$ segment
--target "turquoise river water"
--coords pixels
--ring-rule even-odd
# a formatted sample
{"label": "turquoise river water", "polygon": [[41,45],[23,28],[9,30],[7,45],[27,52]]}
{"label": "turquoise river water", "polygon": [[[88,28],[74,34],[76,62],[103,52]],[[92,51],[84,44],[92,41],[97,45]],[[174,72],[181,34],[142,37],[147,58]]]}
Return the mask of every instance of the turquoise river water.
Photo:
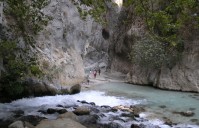
{"label": "turquoise river water", "polygon": [[[153,119],[153,118],[157,118],[161,119],[164,117],[166,117],[170,119],[175,123],[195,124],[199,126],[198,122],[199,120],[199,94],[195,93],[180,92],[170,91],[166,91],[149,87],[136,85],[121,83],[106,83],[108,84],[103,84],[95,86],[94,89],[95,89],[107,92],[108,95],[112,95],[129,99],[144,101],[145,102],[141,102],[146,106],[147,112],[142,115],[144,116]],[[191,111],[195,113],[194,116],[190,117],[186,117],[179,114],[174,114],[174,112],[181,112],[184,111],[182,112]]]}

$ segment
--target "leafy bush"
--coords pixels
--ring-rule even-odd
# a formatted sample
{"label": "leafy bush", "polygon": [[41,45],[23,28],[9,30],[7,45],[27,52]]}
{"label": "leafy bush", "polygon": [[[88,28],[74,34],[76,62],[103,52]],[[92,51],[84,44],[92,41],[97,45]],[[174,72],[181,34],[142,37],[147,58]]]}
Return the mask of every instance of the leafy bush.
{"label": "leafy bush", "polygon": [[131,5],[133,8],[134,14],[140,17],[145,21],[147,29],[149,30],[149,32],[158,38],[158,39],[163,41],[169,43],[170,46],[174,46],[175,47],[179,41],[178,39],[183,38],[181,33],[180,32],[181,30],[186,28],[186,32],[189,29],[186,24],[193,24],[192,28],[190,29],[198,29],[199,27],[199,17],[198,13],[199,7],[199,2],[196,0],[167,0],[169,1],[161,0],[152,2],[151,0],[126,0],[124,4],[127,6]]}
{"label": "leafy bush", "polygon": [[30,68],[31,74],[33,74],[33,75],[38,77],[42,76],[43,73],[42,72],[38,66],[36,65],[31,65]]}
{"label": "leafy bush", "polygon": [[[80,17],[83,19],[87,19],[85,18],[89,15],[93,17],[95,21],[100,23],[104,25],[105,25],[107,21],[106,20],[105,18],[104,18],[107,11],[107,7],[106,3],[109,2],[111,2],[111,0],[106,0],[106,2],[101,0],[81,0],[79,5],[79,2],[76,2],[76,0],[72,0],[72,1],[77,7],[79,14],[80,12]],[[90,7],[90,9],[86,9],[82,8],[82,6],[80,5],[85,5],[89,7]]]}
{"label": "leafy bush", "polygon": [[[50,20],[50,17],[44,14],[41,10],[43,8],[49,3],[49,0],[31,0],[33,1],[25,0],[6,0],[6,6],[4,9],[5,15],[8,16],[13,19],[14,22],[12,23],[7,22],[13,32],[16,36],[22,36],[24,39],[26,43],[33,43],[35,42],[33,36],[35,35],[43,29],[43,27],[47,25],[49,20]],[[0,1],[4,1],[2,0],[0,0]]]}
{"label": "leafy bush", "polygon": [[[4,70],[1,74],[0,84],[2,89],[2,93],[1,91],[0,93],[12,99],[14,99],[21,96],[24,90],[24,85],[23,83],[25,78],[32,75],[36,76],[40,76],[42,73],[42,72],[37,65],[34,57],[28,56],[28,54],[24,54],[24,50],[19,47],[17,47],[17,42],[13,41],[6,40],[4,41],[0,41],[0,57],[3,61],[3,64]],[[25,59],[28,58],[30,59]]]}
{"label": "leafy bush", "polygon": [[16,82],[10,81],[8,85],[7,83],[3,88],[3,94],[10,98],[14,99],[20,97],[21,95],[24,91],[24,87],[22,83],[18,82],[14,81]]}
{"label": "leafy bush", "polygon": [[148,36],[139,41],[135,43],[132,47],[131,53],[129,55],[130,58],[134,64],[138,64],[138,65],[150,67],[155,68],[159,68],[164,65],[165,66],[171,67],[179,60],[181,53],[181,52],[174,49],[173,48],[167,49],[167,46],[168,44],[160,42],[153,38],[149,36]]}

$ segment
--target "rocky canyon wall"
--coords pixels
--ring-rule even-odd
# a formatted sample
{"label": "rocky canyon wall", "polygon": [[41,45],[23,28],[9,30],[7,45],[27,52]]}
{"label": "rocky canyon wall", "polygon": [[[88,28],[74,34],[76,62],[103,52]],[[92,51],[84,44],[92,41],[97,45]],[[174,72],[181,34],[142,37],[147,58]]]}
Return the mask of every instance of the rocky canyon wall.
{"label": "rocky canyon wall", "polygon": [[[146,67],[142,67],[132,64],[129,59],[128,56],[134,43],[145,36],[146,31],[144,23],[141,18],[135,16],[131,7],[127,8],[122,8],[111,3],[107,3],[108,12],[106,16],[107,21],[109,21],[107,25],[103,27],[97,23],[88,15],[85,20],[82,20],[76,6],[69,0],[53,0],[42,11],[52,18],[47,26],[35,38],[36,42],[35,47],[31,49],[37,54],[39,65],[45,74],[42,80],[57,88],[60,88],[66,85],[74,85],[83,81],[85,76],[85,70],[89,70],[97,66],[103,67],[107,67],[111,70],[118,71],[128,74],[126,79],[129,83],[145,85],[151,85],[158,88],[173,90],[199,92],[199,58],[198,37],[196,36],[191,40],[187,40],[185,44],[185,50],[183,53],[182,60],[173,67],[171,68],[162,67],[160,70],[156,69],[151,69]],[[88,7],[82,5],[83,9]],[[1,64],[0,68],[2,68]]]}
{"label": "rocky canyon wall", "polygon": [[[192,39],[187,39],[185,42],[184,51],[182,55],[182,59],[174,66],[171,68],[162,67],[161,69],[153,69],[145,67],[141,67],[137,65],[131,63],[128,58],[132,45],[138,40],[144,37],[147,32],[144,24],[143,20],[133,14],[131,6],[130,8],[123,8],[120,13],[113,17],[117,22],[114,27],[110,27],[111,31],[113,31],[110,39],[111,43],[109,52],[111,60],[110,65],[111,70],[120,71],[124,73],[128,73],[127,78],[127,82],[134,84],[146,85],[150,85],[159,88],[168,90],[187,91],[195,92],[199,92],[199,50],[198,43],[199,39],[196,32],[192,32]],[[123,22],[125,18],[127,23]],[[110,22],[114,20],[111,18]]]}
{"label": "rocky canyon wall", "polygon": [[37,38],[36,50],[39,56],[40,65],[44,70],[49,77],[53,79],[54,83],[61,85],[68,85],[66,84],[73,85],[79,83],[83,80],[85,75],[84,70],[84,66],[87,69],[91,68],[102,63],[106,64],[107,56],[106,52],[108,47],[106,40],[104,40],[101,33],[102,31],[102,26],[95,22],[92,18],[88,16],[85,20],[82,20],[76,6],[69,0],[56,0],[51,2],[47,7],[43,9],[44,13],[52,17],[52,19],[45,29],[41,32]]}
{"label": "rocky canyon wall", "polygon": [[[85,20],[81,18],[76,5],[70,0],[52,0],[46,7],[42,9],[42,12],[52,18],[51,19],[46,27],[36,36],[34,38],[36,42],[33,47],[31,47],[32,52],[36,53],[38,63],[40,67],[44,74],[39,80],[32,78],[27,82],[31,85],[40,85],[45,88],[46,85],[50,86],[50,88],[60,89],[61,88],[68,85],[75,85],[80,83],[84,80],[86,75],[85,71],[100,65],[105,67],[107,64],[107,56],[108,43],[102,36],[102,26],[95,22],[91,16],[87,16]],[[2,25],[6,25],[8,21],[5,16]],[[82,8],[87,9],[89,8],[82,5]],[[24,44],[22,40],[21,42],[22,46]],[[0,65],[1,69],[3,65]],[[1,64],[1,59],[0,63]]]}

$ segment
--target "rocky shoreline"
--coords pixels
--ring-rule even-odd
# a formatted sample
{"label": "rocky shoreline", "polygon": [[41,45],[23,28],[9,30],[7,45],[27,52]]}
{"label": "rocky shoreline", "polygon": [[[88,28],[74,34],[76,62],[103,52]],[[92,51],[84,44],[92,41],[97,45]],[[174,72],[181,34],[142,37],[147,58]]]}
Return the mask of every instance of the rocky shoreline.
{"label": "rocky shoreline", "polygon": [[[153,128],[170,127],[177,126],[177,124],[172,123],[171,119],[165,118],[165,119],[163,123],[159,126],[157,123],[157,125],[150,123],[150,121],[145,118],[140,117],[141,113],[146,111],[144,106],[123,106],[121,105],[112,107],[104,105],[102,106],[97,106],[94,102],[80,101],[76,101],[80,103],[79,105],[68,106],[64,106],[60,104],[59,104],[54,108],[50,108],[38,110],[38,112],[42,113],[44,115],[49,115],[54,114],[58,117],[55,119],[47,119],[43,117],[36,116],[30,115],[26,116],[22,115],[24,114],[23,110],[21,110],[15,111],[14,119],[5,121],[1,123],[0,122],[0,127],[3,128],[7,128],[6,123],[9,124],[8,128],[63,128],[129,128]],[[181,114],[184,116],[191,116],[195,113],[189,112],[181,112],[177,114]],[[11,124],[9,123],[14,122]]]}
{"label": "rocky shoreline", "polygon": [[[14,122],[7,127],[10,128],[46,128],[50,126],[49,124],[51,124],[51,128],[105,128],[122,128],[126,127],[125,123],[129,125],[133,121],[137,122],[132,124],[131,127],[135,126],[139,127],[139,126],[138,122],[142,121],[146,120],[145,119],[139,118],[139,114],[146,110],[142,107],[138,106],[129,106],[131,107],[123,106],[117,106],[113,107],[107,106],[96,106],[94,102],[89,103],[85,101],[77,101],[82,105],[76,106],[78,105],[72,106],[67,106],[57,105],[56,108],[50,108],[43,110],[41,110],[37,111],[45,115],[54,114],[58,115],[56,120],[49,120],[42,117],[34,116],[28,115],[30,116],[23,116],[24,112],[21,110],[15,111],[14,119],[10,120],[7,121],[7,123]],[[2,123],[0,124],[1,128],[5,127],[6,123],[5,121],[4,123],[4,127]]]}
{"label": "rocky shoreline", "polygon": [[[44,116],[30,115],[25,115],[24,111],[19,109],[13,112],[13,116],[7,120],[1,120],[0,127],[3,128],[50,128],[107,128],[159,128],[164,127],[168,128],[173,127],[181,127],[174,123],[168,118],[164,118],[161,124],[154,124],[150,122],[150,120],[139,115],[146,111],[146,106],[137,105],[123,106],[124,105],[112,106],[114,107],[103,105],[99,106],[92,102],[88,102],[84,100],[77,100],[78,104],[72,105],[68,105],[58,104],[54,107],[42,108],[37,111],[37,112]],[[81,86],[83,90],[88,90],[92,88],[92,86],[103,83],[110,82],[124,82],[124,80],[121,76],[124,74],[116,74],[115,76],[105,73],[95,79],[90,76],[90,84],[82,83]],[[190,117],[194,115],[193,111],[189,111],[181,112],[174,112],[174,114],[178,114],[182,116]],[[52,114],[55,118],[51,119],[47,118],[46,117]],[[166,106],[159,106],[163,108]],[[120,76],[120,79],[116,78]]]}

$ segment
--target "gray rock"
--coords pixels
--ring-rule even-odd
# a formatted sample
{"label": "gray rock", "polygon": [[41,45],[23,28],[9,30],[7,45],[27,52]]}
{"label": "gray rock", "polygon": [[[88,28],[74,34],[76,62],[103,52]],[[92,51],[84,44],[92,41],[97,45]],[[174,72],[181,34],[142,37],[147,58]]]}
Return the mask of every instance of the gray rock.
{"label": "gray rock", "polygon": [[28,122],[25,121],[24,124],[25,124],[25,128],[34,128],[34,126]]}
{"label": "gray rock", "polygon": [[47,119],[44,117],[35,116],[31,115],[26,115],[28,116],[23,116],[17,119],[23,121],[24,122],[28,122],[33,125],[35,126],[42,120]]}
{"label": "gray rock", "polygon": [[34,128],[86,128],[86,127],[75,121],[71,119],[67,118],[61,118],[63,119],[51,120],[44,120],[40,122],[41,123]]}
{"label": "gray rock", "polygon": [[22,110],[16,110],[12,112],[16,115],[13,116],[18,117],[19,117],[23,115],[24,115],[24,111]]}
{"label": "gray rock", "polygon": [[65,109],[60,109],[48,108],[47,111],[48,114],[53,114],[57,112],[57,113],[62,114],[67,112],[67,110]]}
{"label": "gray rock", "polygon": [[69,94],[70,93],[68,89],[69,88],[61,88],[61,94]]}
{"label": "gray rock", "polygon": [[133,124],[132,123],[131,128],[143,128],[139,126],[139,124]]}
{"label": "gray rock", "polygon": [[172,126],[173,124],[173,123],[169,118],[165,117],[163,117],[164,123],[167,125]]}
{"label": "gray rock", "polygon": [[97,122],[99,118],[99,116],[97,115],[84,115],[76,117],[78,118],[78,122],[80,122],[82,124],[88,126],[86,125],[97,124]]}
{"label": "gray rock", "polygon": [[130,106],[131,110],[133,110],[133,112],[134,116],[140,117],[139,116],[139,114],[146,111],[145,110],[143,107],[139,106]]}
{"label": "gray rock", "polygon": [[27,80],[26,78],[25,85],[26,83],[25,89],[25,93],[26,91],[27,95],[39,96],[46,95],[54,95],[58,93],[58,89],[54,86],[49,83],[40,81],[40,80],[33,78],[28,78]]}
{"label": "gray rock", "polygon": [[107,124],[103,124],[104,127],[107,128],[123,128],[122,125],[118,124],[120,123],[113,122],[111,122]]}
{"label": "gray rock", "polygon": [[75,84],[77,85],[73,85],[70,89],[70,94],[75,94],[80,92],[81,90],[81,85],[79,84]]}
{"label": "gray rock", "polygon": [[90,113],[90,109],[88,107],[84,106],[80,106],[76,108],[73,112],[74,113],[77,115],[89,115]]}
{"label": "gray rock", "polygon": [[189,117],[193,116],[195,113],[192,111],[187,111],[183,112],[180,112],[180,114],[184,116]]}
{"label": "gray rock", "polygon": [[58,118],[62,118],[60,119],[65,118],[69,118],[75,121],[78,121],[77,116],[78,115],[76,115],[72,112],[67,112],[67,113],[59,115]]}
{"label": "gray rock", "polygon": [[13,123],[8,126],[8,128],[24,128],[24,125],[22,121],[17,121]]}

